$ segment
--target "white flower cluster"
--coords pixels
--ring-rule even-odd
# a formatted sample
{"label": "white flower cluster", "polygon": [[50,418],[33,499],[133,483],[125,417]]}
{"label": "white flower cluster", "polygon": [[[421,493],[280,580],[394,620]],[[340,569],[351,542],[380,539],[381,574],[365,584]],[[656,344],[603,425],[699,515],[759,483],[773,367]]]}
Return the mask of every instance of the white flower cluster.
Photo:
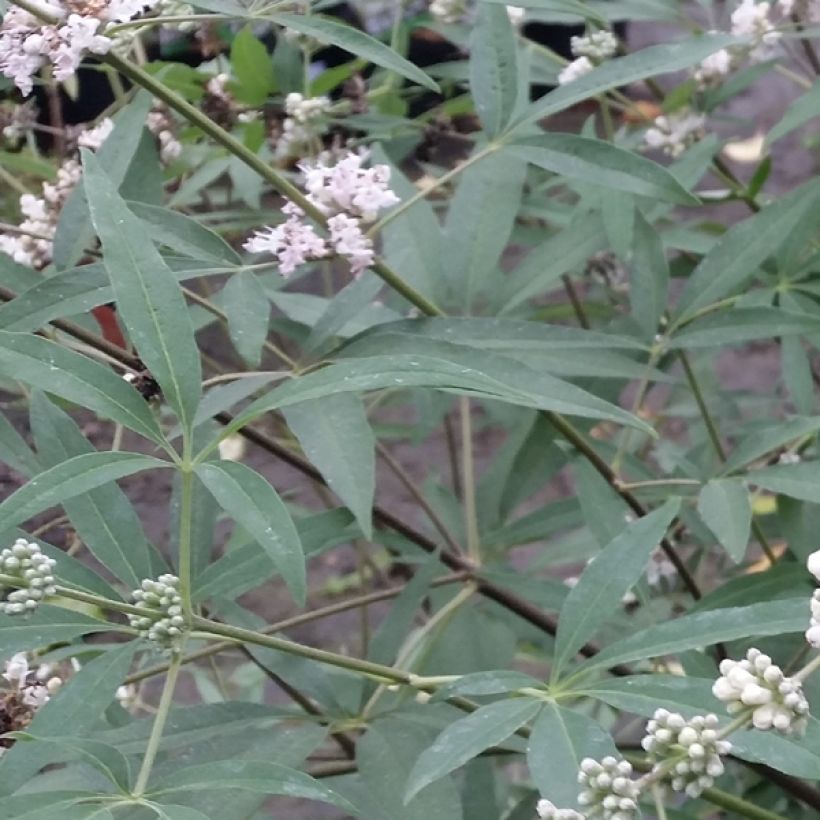
{"label": "white flower cluster", "polygon": [[674,158],[680,156],[686,148],[703,137],[705,120],[704,115],[685,109],[685,110],[657,117],[644,135],[645,146],[650,149],[657,149]]}
{"label": "white flower cluster", "polygon": [[56,594],[53,571],[56,561],[43,554],[39,545],[19,538],[10,548],[4,548],[0,554],[0,574],[19,579],[20,587],[5,589],[0,585],[0,613],[11,616],[32,612],[43,599]]}
{"label": "white flower cluster", "polygon": [[674,584],[677,577],[677,570],[661,548],[656,548],[652,553],[646,568],[646,578],[649,585],[655,587],[660,586],[665,582],[670,585]]}
{"label": "white flower cluster", "polygon": [[25,10],[12,6],[6,13],[0,26],[0,72],[13,81],[24,95],[30,94],[33,86],[33,77],[44,65],[51,64],[55,80],[64,81],[75,73],[85,53],[104,55],[112,48],[112,40],[101,31],[106,22],[125,22],[154,4],[156,0],[53,0],[42,8],[58,22],[47,24]]}
{"label": "white flower cluster", "polygon": [[[54,237],[61,211],[71,193],[81,179],[81,167],[76,157],[68,157],[57,171],[56,181],[43,183],[41,198],[27,193],[20,197],[19,203],[23,219],[16,233],[0,233],[0,252],[10,256],[16,263],[40,270],[51,262]],[[113,121],[106,119],[93,128],[80,132],[77,137],[77,145],[97,151],[113,128]]]}
{"label": "white flower cluster", "polygon": [[277,257],[282,275],[288,276],[298,265],[336,253],[350,261],[352,275],[357,276],[373,262],[374,254],[372,243],[362,230],[361,224],[375,220],[380,210],[400,202],[399,198],[389,189],[390,169],[387,165],[376,165],[370,168],[363,168],[367,153],[349,153],[334,165],[328,165],[321,159],[315,164],[301,163],[308,200],[328,217],[329,240],[325,241],[303,219],[304,213],[294,203],[287,203],[282,210],[289,217],[280,225],[259,231],[244,244],[245,249],[253,253],[268,252]]}
{"label": "white flower cluster", "polygon": [[[820,649],[820,590],[815,590],[810,600],[810,608],[811,614],[809,627],[805,634],[806,641],[815,649]],[[807,569],[815,578],[820,583],[820,549],[807,557]]]}
{"label": "white flower cluster", "polygon": [[30,668],[27,654],[23,652],[14,655],[5,662],[5,669],[2,676],[9,683],[24,705],[35,711],[41,707],[59,690],[63,682],[61,678],[52,674],[52,667],[48,664],[41,664],[35,669]]}
{"label": "white flower cluster", "polygon": [[536,806],[536,810],[538,817],[542,820],[585,820],[584,815],[572,809],[562,809],[558,808],[550,801],[546,799],[540,799]]}
{"label": "white flower cluster", "polygon": [[771,658],[752,647],[742,661],[726,659],[721,662],[719,667],[721,674],[711,689],[716,697],[727,704],[727,711],[732,715],[749,711],[754,728],[762,730],[775,729],[785,734],[800,735],[805,730],[809,708],[799,680],[787,677],[780,668],[772,662]]}
{"label": "white flower cluster", "polygon": [[163,574],[156,580],[146,579],[141,582],[141,587],[132,593],[133,600],[141,607],[156,611],[156,616],[128,615],[130,625],[139,631],[140,635],[168,650],[175,650],[185,627],[181,597],[179,593],[179,578],[170,574]]}
{"label": "white flower cluster", "polygon": [[[703,790],[712,786],[716,778],[724,773],[724,765],[721,757],[731,752],[731,743],[720,738],[718,732],[719,721],[716,715],[696,716],[687,721],[682,715],[659,708],[647,725],[647,733],[642,742],[642,747],[656,760],[662,761],[655,764],[654,772],[664,771],[664,781],[670,785],[673,791],[683,792],[696,799]],[[674,761],[673,767],[667,773],[664,768]]]}
{"label": "white flower cluster", "polygon": [[794,0],[780,0],[773,5],[771,2],[756,2],[756,0],[741,0],[731,15],[730,34],[747,40],[744,44],[717,51],[702,61],[694,71],[694,77],[702,88],[713,86],[722,82],[729,73],[742,65],[745,61],[758,62],[770,59],[775,55],[781,36],[771,15],[776,10],[788,23],[788,17],[795,6]]}
{"label": "white flower cluster", "polygon": [[582,37],[575,36],[571,38],[571,51],[575,59],[562,69],[558,77],[559,85],[564,85],[576,80],[592,71],[598,65],[616,54],[618,46],[617,38],[608,30],[599,30]]}
{"label": "white flower cluster", "polygon": [[287,95],[285,99],[285,111],[287,115],[281,124],[282,131],[278,138],[275,151],[278,158],[294,157],[303,154],[305,149],[325,131],[324,121],[330,110],[331,102],[327,96],[313,97],[305,97],[296,91]]}
{"label": "white flower cluster", "polygon": [[578,803],[584,807],[588,818],[601,818],[605,820],[632,820],[638,816],[638,799],[641,791],[638,783],[632,779],[632,766],[628,761],[608,755],[599,762],[587,757],[581,761],[578,782],[583,786],[578,798]]}

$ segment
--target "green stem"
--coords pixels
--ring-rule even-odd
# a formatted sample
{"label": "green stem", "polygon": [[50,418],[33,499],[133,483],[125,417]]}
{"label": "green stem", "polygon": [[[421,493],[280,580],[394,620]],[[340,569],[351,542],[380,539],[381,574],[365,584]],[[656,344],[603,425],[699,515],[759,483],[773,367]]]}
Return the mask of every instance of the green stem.
{"label": "green stem", "polygon": [[168,671],[154,723],[133,793],[135,797],[140,797],[144,794],[156,757],[162,737],[166,721],[172,704],[175,687],[181,663],[180,656],[175,654]]}
{"label": "green stem", "polygon": [[476,505],[476,487],[473,454],[472,426],[470,401],[468,397],[461,397],[459,402],[461,426],[461,443],[464,511],[464,519],[468,554],[474,563],[479,567],[481,560]]}
{"label": "green stem", "polygon": [[288,654],[306,658],[357,673],[382,683],[411,685],[410,675],[395,668],[299,644],[288,640],[217,622],[197,616],[192,616],[191,627],[239,642],[259,645]]}
{"label": "green stem", "polygon": [[819,668],[820,668],[820,653],[814,659],[792,676],[795,679],[801,682],[805,680]]}
{"label": "green stem", "polygon": [[181,482],[180,499],[179,528],[178,559],[178,569],[180,581],[179,587],[185,616],[188,620],[192,613],[192,525],[193,475],[189,458],[185,458],[180,473]]}
{"label": "green stem", "polygon": [[[228,150],[281,194],[297,205],[314,221],[324,226],[328,219],[299,189],[231,134],[215,123],[192,104],[137,65],[110,52],[100,59],[126,76],[136,84],[148,90],[191,123]],[[427,315],[442,315],[442,311],[403,279],[381,260],[377,259],[370,268],[390,286]]]}
{"label": "green stem", "polygon": [[656,808],[657,820],[667,820],[667,815],[664,803],[664,796],[663,791],[657,784],[653,784],[652,788],[652,792]]}

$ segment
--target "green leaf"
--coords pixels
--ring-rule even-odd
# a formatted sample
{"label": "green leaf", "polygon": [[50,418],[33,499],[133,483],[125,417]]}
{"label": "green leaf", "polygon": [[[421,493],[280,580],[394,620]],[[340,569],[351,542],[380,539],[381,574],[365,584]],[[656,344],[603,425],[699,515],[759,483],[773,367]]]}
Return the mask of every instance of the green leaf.
{"label": "green leaf", "polygon": [[[109,649],[74,673],[61,688],[36,714],[28,730],[38,737],[84,736],[94,726],[103,710],[114,700],[116,691],[128,673],[135,653],[139,647],[138,642],[132,641],[113,649]],[[56,748],[47,745],[27,746],[16,744],[0,758],[0,795],[5,796],[13,793],[29,782],[38,771],[55,760]],[[79,617],[75,612],[63,610],[54,610],[65,620],[73,622]],[[24,648],[29,649],[39,645],[33,641]],[[32,615],[32,621],[38,617],[39,609]],[[41,607],[48,611],[52,607]],[[107,630],[113,628],[108,623]],[[86,631],[94,631],[86,626]]]}
{"label": "green leaf", "polygon": [[600,552],[583,571],[576,586],[572,588],[561,609],[552,670],[553,679],[558,679],[564,666],[621,604],[622,598],[635,584],[644,572],[647,562],[678,511],[680,504],[679,499],[670,499],[663,507],[631,523]]}
{"label": "green leaf", "polygon": [[257,367],[261,360],[262,346],[268,334],[270,315],[270,304],[265,291],[252,271],[242,271],[229,278],[221,293],[222,306],[227,316],[230,338],[237,351],[249,367]]}
{"label": "green leaf", "polygon": [[581,760],[587,757],[600,759],[608,755],[618,756],[612,737],[595,721],[589,717],[548,702],[544,707],[535,722],[528,746],[527,759],[531,777],[541,793],[556,805],[566,809],[577,806],[578,785],[577,778]]}
{"label": "green leaf", "polygon": [[527,164],[518,158],[503,152],[495,152],[465,170],[450,204],[445,221],[444,268],[453,299],[469,308],[484,290],[492,291],[497,277],[499,261],[507,245],[520,205]]}
{"label": "green leaf", "polygon": [[[68,642],[82,635],[109,631],[111,627],[110,623],[93,619],[81,613],[42,603],[32,614],[24,618],[12,616],[0,616],[0,657],[7,658],[19,651],[29,651],[55,643]],[[59,564],[56,571],[59,575]]]}
{"label": "green leaf", "polygon": [[788,108],[768,134],[766,138],[766,143],[769,147],[778,140],[820,115],[820,81],[816,81],[810,89],[790,103]]}
{"label": "green leaf", "polygon": [[[254,541],[243,531],[237,543],[232,543],[233,548],[218,559],[209,564],[195,580],[194,598],[198,601],[215,597],[232,599],[266,582],[274,572],[267,553]],[[353,522],[352,516],[347,509],[339,508],[294,520],[306,558],[318,554],[338,544],[348,542],[359,535],[359,530]]]}
{"label": "green leaf", "polygon": [[143,361],[160,385],[165,396],[177,413],[184,428],[190,429],[201,393],[201,366],[192,323],[185,301],[173,275],[152,243],[150,234],[141,221],[132,214],[92,154],[86,151],[83,155],[85,183],[93,221],[102,242],[105,265],[112,283],[118,307],[118,313]]}
{"label": "green leaf", "polygon": [[820,417],[798,417],[763,426],[757,429],[739,441],[723,466],[723,473],[731,473],[802,437],[815,434],[820,428]]}
{"label": "green leaf", "polygon": [[669,269],[662,240],[652,226],[637,210],[634,216],[634,238],[633,255],[630,273],[630,303],[633,316],[640,325],[646,337],[652,340],[657,331],[661,317],[666,309],[669,281]]}
{"label": "green leaf", "polygon": [[775,732],[751,730],[731,733],[732,754],[745,760],[763,763],[791,776],[816,781],[820,766],[819,744],[820,732],[816,719],[810,718],[810,723],[806,738],[800,739],[783,736]]}
{"label": "green leaf", "polygon": [[745,477],[747,481],[771,492],[814,503],[820,503],[820,472],[817,461],[805,461],[799,463],[791,464],[775,465],[748,472]]}
{"label": "green leaf", "polygon": [[[125,180],[143,137],[144,125],[153,102],[152,95],[144,92],[137,95],[116,117],[113,131],[96,153],[96,159],[110,179],[115,189],[119,189]],[[62,208],[54,239],[52,256],[58,271],[74,266],[84,254],[85,249],[92,246],[94,237],[89,214],[89,207],[84,186],[78,184],[72,191]]]}
{"label": "green leaf", "polygon": [[[69,500],[63,499],[63,508],[84,543],[99,561],[131,589],[136,589],[142,580],[154,576],[153,568],[159,555],[152,556],[153,549],[145,537],[141,523],[126,495],[113,483]],[[71,418],[52,404],[41,392],[34,392],[31,405],[31,426],[44,466],[53,467],[75,456],[96,452]]]}
{"label": "green leaf", "polygon": [[[443,248],[443,237],[441,224],[430,202],[425,198],[417,201],[397,218],[387,223],[381,233],[383,248],[382,255],[389,265],[407,282],[424,294],[429,294],[439,300],[446,282],[442,266]],[[373,148],[373,162],[388,165],[391,170],[390,184],[392,189],[404,202],[417,193],[418,189],[391,160],[382,147],[377,144]],[[416,241],[423,235],[424,242]]]}
{"label": "green leaf", "polygon": [[227,435],[263,413],[305,401],[348,392],[361,392],[385,388],[434,387],[450,392],[496,399],[506,403],[592,418],[604,418],[644,429],[645,425],[633,416],[579,388],[502,357],[455,348],[451,361],[422,355],[408,355],[374,356],[360,360],[341,361],[309,374],[293,379],[253,402],[222,434]]}
{"label": "green leaf", "polygon": [[24,743],[39,743],[52,744],[58,747],[60,760],[79,759],[88,763],[99,771],[123,792],[128,792],[131,786],[131,775],[129,763],[125,756],[115,748],[105,743],[90,738],[53,736],[41,737],[25,732],[19,732],[12,735]]}
{"label": "green leaf", "polygon": [[322,43],[336,46],[372,63],[383,67],[425,87],[437,92],[439,88],[436,82],[412,63],[403,58],[392,49],[362,31],[329,18],[313,14],[309,16],[279,13],[269,15],[272,21],[299,33],[314,38]]}
{"label": "green leaf", "polygon": [[736,224],[727,231],[693,271],[676,305],[677,322],[690,318],[702,308],[726,296],[751,278],[756,270],[789,236],[792,230],[811,209],[816,213],[816,218],[820,220],[820,189],[810,181],[768,205],[758,213]]}
{"label": "green leaf", "polygon": [[370,725],[356,747],[356,757],[367,800],[376,804],[371,812],[362,800],[363,815],[370,820],[378,817],[391,820],[451,820],[462,817],[462,809],[455,784],[450,779],[440,781],[412,799],[406,806],[398,798],[404,788],[407,772],[431,741],[430,731],[400,716],[381,718]]}
{"label": "green leaf", "polygon": [[160,812],[159,816],[165,820],[211,820],[206,815],[196,809],[184,806],[160,803],[155,803],[154,808]]}
{"label": "green leaf", "polygon": [[687,650],[752,636],[759,637],[804,631],[806,627],[806,605],[805,598],[765,602],[742,607],[726,608],[691,614],[646,628],[607,647],[583,665],[585,669],[606,667],[621,663],[678,653]]}
{"label": "green leaf", "polygon": [[166,441],[148,404],[137,391],[108,367],[52,341],[29,334],[0,331],[0,373],[84,407],[104,418],[111,419],[161,445]]}
{"label": "green leaf", "polygon": [[633,194],[684,205],[697,205],[700,201],[685,189],[671,173],[659,164],[605,141],[576,135],[544,132],[538,136],[518,140],[508,144],[505,150],[533,164],[567,178]]}
{"label": "green leaf", "polygon": [[49,508],[88,492],[107,483],[144,470],[169,467],[170,463],[149,456],[126,452],[95,452],[74,457],[40,473],[5,499],[0,505],[0,531],[14,526]]}
{"label": "green leaf", "polygon": [[199,464],[196,468],[196,474],[221,506],[231,517],[251,534],[265,550],[289,587],[297,603],[304,605],[306,590],[305,559],[297,530],[282,500],[266,479],[245,465],[235,462],[220,461]]}
{"label": "green leaf", "polygon": [[311,777],[299,771],[275,763],[253,760],[223,760],[176,771],[168,777],[160,779],[149,787],[149,796],[187,791],[223,789],[240,789],[272,795],[282,795],[329,803],[353,814],[357,813],[354,807],[346,800]]}
{"label": "green leaf", "polygon": [[148,225],[152,239],[156,244],[165,246],[177,252],[194,258],[219,264],[236,265],[241,264],[241,258],[233,248],[218,234],[191,217],[167,208],[135,201],[128,201],[127,206],[132,213]]}
{"label": "green leaf", "polygon": [[518,75],[516,37],[505,7],[479,4],[477,19],[470,38],[470,88],[483,129],[489,139],[501,133],[510,120],[515,109],[518,92]]}
{"label": "green leaf", "polygon": [[698,501],[698,512],[703,520],[736,564],[743,560],[748,545],[752,516],[752,509],[748,491],[744,483],[739,479],[717,479],[708,482],[701,490]]}
{"label": "green leaf", "polygon": [[687,68],[697,63],[718,50],[737,42],[737,38],[722,34],[705,34],[674,43],[665,43],[640,50],[623,57],[608,60],[588,74],[571,83],[558,87],[531,105],[517,126],[536,122],[541,119],[564,110],[581,101],[611,89],[627,85],[646,78]]}
{"label": "green leaf", "polygon": [[567,272],[585,265],[589,258],[606,246],[607,240],[600,214],[583,213],[558,232],[534,247],[513,272],[506,277],[500,291],[502,302],[501,313],[507,313],[530,298],[544,293]]}
{"label": "green leaf", "polygon": [[329,486],[350,509],[367,539],[372,539],[372,510],[375,488],[375,441],[362,400],[353,394],[339,394],[330,402],[319,400],[293,405],[285,411],[285,417],[290,428],[298,440],[306,456],[319,470]]}
{"label": "green leaf", "polygon": [[[65,820],[74,820],[73,815],[67,814],[67,810],[78,802],[97,795],[91,791],[66,791],[60,790],[43,792],[38,794],[24,793],[10,797],[5,797],[0,806],[0,820],[42,820],[43,816],[47,818],[61,817]],[[64,812],[57,816],[56,812]]]}
{"label": "green leaf", "polygon": [[543,705],[538,700],[517,698],[498,701],[481,707],[469,715],[453,722],[438,736],[432,745],[419,757],[409,775],[404,796],[405,806],[425,787],[445,776],[489,748],[503,742],[538,713]]}
{"label": "green leaf", "polygon": [[36,457],[24,440],[4,414],[0,413],[0,462],[24,476],[28,477],[40,471],[41,468]]}
{"label": "green leaf", "polygon": [[264,44],[254,35],[251,25],[246,25],[232,40],[230,57],[232,70],[238,81],[238,87],[234,84],[234,92],[238,99],[254,107],[261,106],[278,87],[271,58]]}
{"label": "green leaf", "polygon": [[654,674],[619,677],[608,677],[603,681],[585,687],[577,694],[599,700],[615,708],[650,718],[659,707],[678,712],[688,717],[707,712],[722,713],[724,709],[712,693],[713,680],[672,675]]}
{"label": "green leaf", "polygon": [[683,331],[673,336],[670,346],[674,348],[700,348],[742,343],[757,339],[767,339],[777,336],[786,338],[794,336],[820,332],[820,319],[807,313],[787,311],[776,307],[762,306],[760,307],[737,307],[694,321]]}

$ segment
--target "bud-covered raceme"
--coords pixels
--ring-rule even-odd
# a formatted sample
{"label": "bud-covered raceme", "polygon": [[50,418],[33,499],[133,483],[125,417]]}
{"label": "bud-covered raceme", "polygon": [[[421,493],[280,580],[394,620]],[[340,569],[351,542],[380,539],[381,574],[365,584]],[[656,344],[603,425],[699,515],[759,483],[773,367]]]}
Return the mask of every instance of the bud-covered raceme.
{"label": "bud-covered raceme", "polygon": [[157,580],[147,579],[143,580],[139,589],[133,592],[132,597],[135,602],[142,607],[156,611],[156,617],[129,614],[128,618],[131,626],[139,631],[140,635],[168,650],[176,649],[185,627],[185,620],[183,616],[182,601],[179,591],[179,578],[170,574],[162,574]]}
{"label": "bud-covered raceme", "polygon": [[585,816],[577,811],[570,809],[562,809],[558,808],[550,801],[546,799],[540,799],[536,806],[537,817],[543,820],[585,820]]}
{"label": "bud-covered raceme", "polygon": [[638,801],[640,788],[636,781],[632,781],[632,765],[623,759],[619,760],[612,756],[607,756],[599,762],[588,757],[581,761],[578,782],[583,786],[577,801],[585,810],[587,818],[603,818],[603,820],[632,820],[638,816]]}
{"label": "bud-covered raceme", "polygon": [[[720,739],[718,733],[718,719],[716,715],[695,716],[688,721],[680,714],[658,709],[647,725],[647,733],[642,742],[642,746],[657,762],[654,772],[664,771],[663,781],[675,791],[684,792],[691,797],[698,797],[703,790],[712,786],[715,779],[724,773],[724,766],[720,756],[730,753],[731,745],[728,741]],[[664,769],[664,764],[670,765],[675,760],[671,769]]]}
{"label": "bud-covered raceme", "polygon": [[800,734],[805,730],[809,708],[799,680],[785,676],[782,670],[772,662],[771,658],[752,647],[748,650],[746,658],[740,661],[725,659],[720,664],[721,675],[711,689],[716,697],[727,704],[727,711],[731,714],[750,713],[753,726],[761,731],[773,728],[785,734]]}
{"label": "bud-covered raceme", "polygon": [[613,57],[617,51],[618,45],[617,37],[607,30],[599,30],[582,37],[573,36],[570,43],[572,54],[576,57],[586,57],[596,62]]}
{"label": "bud-covered raceme", "polygon": [[53,571],[56,561],[43,554],[38,544],[19,539],[9,548],[3,549],[0,553],[0,574],[19,579],[19,587],[5,588],[0,584],[0,613],[8,615],[18,615],[33,611],[43,599],[56,594]]}

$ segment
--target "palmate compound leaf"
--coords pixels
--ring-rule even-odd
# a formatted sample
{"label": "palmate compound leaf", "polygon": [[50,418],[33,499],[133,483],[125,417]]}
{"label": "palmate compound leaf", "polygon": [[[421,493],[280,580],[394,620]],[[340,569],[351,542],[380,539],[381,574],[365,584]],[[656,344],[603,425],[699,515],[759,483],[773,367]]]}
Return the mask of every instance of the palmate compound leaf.
{"label": "palmate compound leaf", "polygon": [[304,605],[306,591],[306,576],[304,555],[298,532],[284,503],[271,485],[263,476],[241,463],[226,461],[200,463],[196,469],[196,474],[220,505],[234,520],[251,534],[265,550],[287,584],[298,604]]}
{"label": "palmate compound leaf", "polygon": [[102,243],[104,262],[114,290],[119,314],[141,358],[161,387],[164,395],[177,414],[184,429],[190,429],[201,394],[201,365],[192,322],[183,296],[174,276],[151,241],[150,232],[142,221],[133,215],[91,152],[83,151],[84,183],[93,222]]}
{"label": "palmate compound leaf", "polygon": [[522,726],[537,715],[543,706],[543,701],[527,698],[514,698],[499,701],[480,707],[470,714],[451,723],[419,757],[409,775],[404,798],[405,805],[425,787],[450,773],[485,750],[506,740]]}
{"label": "palmate compound leaf", "polygon": [[273,795],[295,797],[329,803],[355,815],[357,810],[344,798],[303,772],[275,763],[253,760],[224,760],[200,765],[177,771],[167,778],[160,778],[149,784],[148,795],[151,799],[181,792],[229,789],[238,789]]}

